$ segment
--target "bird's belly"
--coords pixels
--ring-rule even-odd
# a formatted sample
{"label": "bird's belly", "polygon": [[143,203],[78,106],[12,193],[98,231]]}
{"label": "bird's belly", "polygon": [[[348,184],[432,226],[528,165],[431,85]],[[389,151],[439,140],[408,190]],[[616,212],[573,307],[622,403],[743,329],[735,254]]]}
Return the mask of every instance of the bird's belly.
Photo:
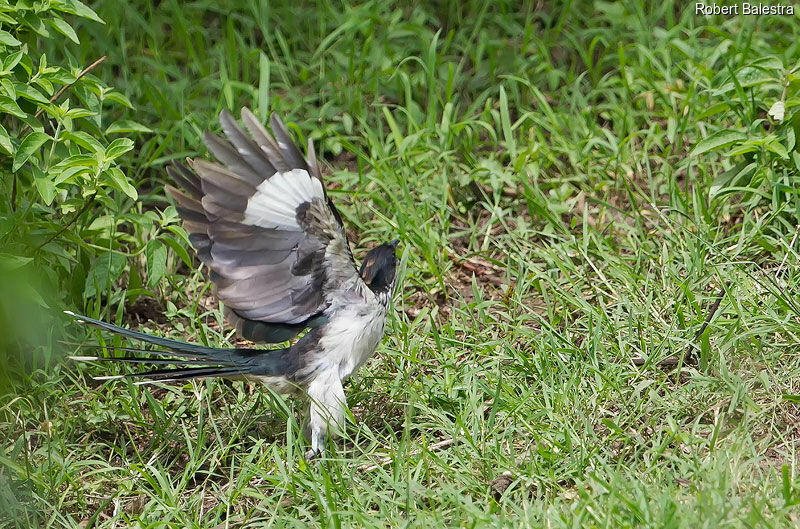
{"label": "bird's belly", "polygon": [[384,333],[386,312],[382,310],[372,310],[363,312],[350,312],[336,316],[330,322],[320,343],[328,354],[328,359],[334,367],[338,368],[340,379],[344,380],[348,377],[373,355]]}
{"label": "bird's belly", "polygon": [[285,395],[290,395],[298,393],[299,388],[286,377],[282,376],[249,375],[242,377],[243,379],[261,383],[268,387],[275,393]]}

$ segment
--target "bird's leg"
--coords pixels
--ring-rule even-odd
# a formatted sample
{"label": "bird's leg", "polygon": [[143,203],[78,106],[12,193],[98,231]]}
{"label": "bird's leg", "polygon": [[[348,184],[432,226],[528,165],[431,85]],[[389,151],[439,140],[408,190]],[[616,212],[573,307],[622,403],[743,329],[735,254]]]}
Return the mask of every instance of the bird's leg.
{"label": "bird's leg", "polygon": [[336,430],[342,430],[344,426],[344,408],[347,404],[341,380],[338,375],[338,370],[329,370],[316,377],[307,387],[307,392],[310,402],[308,421],[305,434],[312,444],[311,448],[306,454],[306,458],[310,459],[323,453],[325,449],[328,426],[332,427]]}

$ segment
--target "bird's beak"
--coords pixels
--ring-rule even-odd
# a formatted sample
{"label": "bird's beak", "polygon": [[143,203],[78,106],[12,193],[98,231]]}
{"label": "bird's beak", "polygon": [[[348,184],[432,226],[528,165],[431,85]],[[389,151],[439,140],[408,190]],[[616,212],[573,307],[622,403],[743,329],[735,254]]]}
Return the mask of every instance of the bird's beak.
{"label": "bird's beak", "polygon": [[396,239],[387,244],[393,248],[396,248],[400,241],[399,239]]}

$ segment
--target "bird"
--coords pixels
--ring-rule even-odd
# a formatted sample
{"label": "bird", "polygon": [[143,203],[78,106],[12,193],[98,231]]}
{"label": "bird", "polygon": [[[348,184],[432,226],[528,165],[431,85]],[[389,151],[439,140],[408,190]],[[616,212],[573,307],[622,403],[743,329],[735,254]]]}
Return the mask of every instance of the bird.
{"label": "bird", "polygon": [[219,121],[226,139],[207,131],[202,139],[217,162],[187,158],[186,165],[175,162],[166,169],[175,185],[166,185],[200,261],[208,267],[217,298],[223,303],[226,320],[245,339],[255,343],[276,344],[294,340],[287,348],[216,348],[155,336],[66,311],[73,320],[129,339],[157,346],[159,350],[121,348],[127,356],[71,356],[73,360],[84,362],[119,362],[162,366],[148,371],[95,377],[99,380],[140,379],[137,384],[178,381],[206,377],[220,377],[260,382],[279,394],[300,394],[308,398],[309,406],[304,433],[311,446],[305,456],[310,459],[324,454],[328,436],[343,431],[347,403],[342,383],[372,356],[383,338],[398,275],[397,240],[378,245],[365,254],[359,269],[354,261],[342,218],[327,193],[311,138],[304,158],[276,112],[270,118],[271,135],[248,108],[241,109],[241,120],[249,136],[226,109],[219,114]]}

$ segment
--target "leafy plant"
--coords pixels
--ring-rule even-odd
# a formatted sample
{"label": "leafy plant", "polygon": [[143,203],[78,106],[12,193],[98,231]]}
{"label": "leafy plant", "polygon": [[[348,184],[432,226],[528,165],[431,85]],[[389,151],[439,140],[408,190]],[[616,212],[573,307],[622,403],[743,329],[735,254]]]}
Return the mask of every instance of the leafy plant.
{"label": "leafy plant", "polygon": [[728,116],[728,124],[711,133],[695,145],[691,154],[696,157],[719,151],[732,162],[731,167],[716,176],[709,187],[709,199],[721,206],[734,197],[739,197],[746,212],[744,230],[748,221],[755,222],[751,212],[761,207],[769,218],[777,221],[779,234],[791,234],[800,222],[800,147],[797,140],[800,135],[800,61],[787,68],[779,57],[767,56],[750,62],[737,69],[729,67],[713,84],[716,88],[709,90],[710,106],[697,117],[703,121],[719,114]]}
{"label": "leafy plant", "polygon": [[[147,133],[149,129],[129,120],[106,123],[109,107],[133,107],[128,99],[92,74],[104,57],[83,68],[71,54],[70,47],[78,48],[79,38],[66,19],[81,18],[97,24],[103,23],[96,13],[78,0],[49,2],[45,7],[32,2],[0,3],[0,108],[0,153],[0,194],[7,198],[0,203],[0,266],[3,270],[3,291],[10,293],[0,298],[0,347],[9,352],[29,350],[30,343],[47,343],[53,315],[46,315],[46,311],[61,306],[83,306],[84,298],[99,298],[126,269],[129,238],[123,215],[138,195],[135,182],[125,174],[124,160],[135,144],[128,133]],[[67,43],[62,53],[67,58],[64,65],[53,64],[42,43],[56,39]],[[3,355],[0,372],[9,373],[10,355]]]}

